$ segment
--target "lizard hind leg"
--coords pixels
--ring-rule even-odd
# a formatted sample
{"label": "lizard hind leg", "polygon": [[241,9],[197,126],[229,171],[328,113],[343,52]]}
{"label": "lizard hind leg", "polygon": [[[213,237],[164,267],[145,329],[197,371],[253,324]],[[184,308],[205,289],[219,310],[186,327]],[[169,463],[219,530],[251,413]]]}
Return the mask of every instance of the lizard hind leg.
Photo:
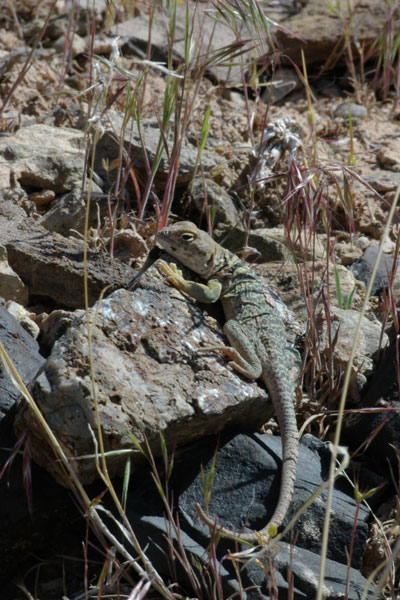
{"label": "lizard hind leg", "polygon": [[231,356],[232,360],[229,364],[236,370],[249,379],[254,381],[262,377],[263,367],[260,357],[263,353],[263,346],[258,336],[252,336],[248,329],[235,319],[229,319],[224,326],[224,331],[231,345]]}
{"label": "lizard hind leg", "polygon": [[230,358],[231,360],[228,364],[237,371],[250,380],[258,380],[262,375],[262,364],[255,349],[255,345],[260,344],[259,340],[250,340],[243,327],[236,320],[230,320],[225,323],[224,331],[227,336],[231,346],[225,346],[225,345],[200,348],[197,352],[205,352],[214,351],[221,352]]}

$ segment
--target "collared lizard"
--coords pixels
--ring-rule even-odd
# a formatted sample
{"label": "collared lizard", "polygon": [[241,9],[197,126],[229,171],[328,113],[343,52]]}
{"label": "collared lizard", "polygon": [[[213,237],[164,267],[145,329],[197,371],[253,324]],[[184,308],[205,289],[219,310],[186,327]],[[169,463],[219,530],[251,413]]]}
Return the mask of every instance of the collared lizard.
{"label": "collared lizard", "polygon": [[[218,350],[232,359],[228,364],[250,380],[262,379],[270,394],[281,430],[283,453],[283,461],[279,500],[272,518],[264,528],[251,534],[238,534],[224,527],[218,527],[218,532],[226,537],[251,542],[258,542],[269,538],[270,527],[278,528],[284,519],[293,495],[298,453],[298,433],[293,402],[294,382],[289,373],[293,366],[293,358],[287,342],[285,327],[272,295],[258,276],[235,255],[215,242],[210,236],[190,222],[179,222],[161,230],[156,237],[157,244],[167,252],[207,281],[207,285],[183,279],[181,271],[173,263],[169,264],[162,260],[157,263],[166,276],[168,282],[191,297],[201,302],[212,303],[221,300],[226,320],[224,331],[231,345],[202,348],[201,351]],[[200,517],[212,527],[216,523],[197,506]]]}

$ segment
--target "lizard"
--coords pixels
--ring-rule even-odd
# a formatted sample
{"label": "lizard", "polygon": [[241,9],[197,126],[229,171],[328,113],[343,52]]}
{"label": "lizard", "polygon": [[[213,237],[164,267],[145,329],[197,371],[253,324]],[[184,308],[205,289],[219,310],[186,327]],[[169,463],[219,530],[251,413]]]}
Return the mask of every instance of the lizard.
{"label": "lizard", "polygon": [[[237,256],[217,243],[205,232],[199,229],[191,222],[185,221],[165,227],[155,235],[157,245],[205,280],[206,284],[186,280],[175,264],[159,260],[157,264],[166,277],[167,281],[181,291],[200,302],[207,303],[222,302],[226,322],[223,329],[230,345],[201,348],[201,352],[218,350],[231,358],[229,365],[250,380],[262,379],[271,397],[281,431],[283,456],[279,499],[270,522],[259,531],[251,533],[237,533],[224,527],[218,527],[218,534],[240,541],[258,543],[268,540],[272,531],[274,535],[284,519],[293,495],[298,453],[298,433],[293,399],[294,395],[294,380],[288,375],[293,365],[292,352],[288,347],[284,323],[270,291],[255,272]],[[215,522],[197,505],[196,509],[201,519],[211,527],[215,527]],[[155,261],[155,254],[144,266],[127,288],[131,289],[141,274]]]}

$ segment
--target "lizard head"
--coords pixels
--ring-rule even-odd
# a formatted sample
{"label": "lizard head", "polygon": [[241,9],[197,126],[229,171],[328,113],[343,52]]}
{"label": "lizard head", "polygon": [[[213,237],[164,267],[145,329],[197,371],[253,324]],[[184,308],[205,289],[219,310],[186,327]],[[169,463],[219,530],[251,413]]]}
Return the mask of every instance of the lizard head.
{"label": "lizard head", "polygon": [[156,237],[157,244],[189,268],[206,279],[213,274],[218,265],[219,259],[218,246],[207,233],[199,229],[190,221],[176,223],[161,230]]}

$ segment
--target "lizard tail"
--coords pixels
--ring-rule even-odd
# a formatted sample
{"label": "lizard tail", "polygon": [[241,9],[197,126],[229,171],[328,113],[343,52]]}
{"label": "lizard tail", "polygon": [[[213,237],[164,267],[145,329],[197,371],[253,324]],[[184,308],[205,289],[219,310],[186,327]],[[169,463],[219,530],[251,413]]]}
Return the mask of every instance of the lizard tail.
{"label": "lizard tail", "polygon": [[280,486],[279,499],[273,515],[270,521],[263,529],[258,532],[258,535],[266,535],[271,526],[277,529],[281,526],[293,497],[298,455],[298,433],[295,410],[293,404],[293,399],[286,394],[271,392],[271,396],[274,406],[281,434],[282,442],[282,470]]}
{"label": "lizard tail", "polygon": [[271,396],[275,409],[281,433],[282,441],[282,469],[279,498],[278,503],[271,519],[265,527],[258,531],[241,534],[224,527],[218,527],[217,522],[204,513],[200,505],[196,503],[196,510],[201,520],[220,535],[240,542],[255,543],[263,545],[269,542],[270,538],[276,535],[276,531],[280,527],[289,507],[293,496],[298,454],[298,433],[295,412],[292,399],[287,394],[282,394],[283,389],[270,389]]}

